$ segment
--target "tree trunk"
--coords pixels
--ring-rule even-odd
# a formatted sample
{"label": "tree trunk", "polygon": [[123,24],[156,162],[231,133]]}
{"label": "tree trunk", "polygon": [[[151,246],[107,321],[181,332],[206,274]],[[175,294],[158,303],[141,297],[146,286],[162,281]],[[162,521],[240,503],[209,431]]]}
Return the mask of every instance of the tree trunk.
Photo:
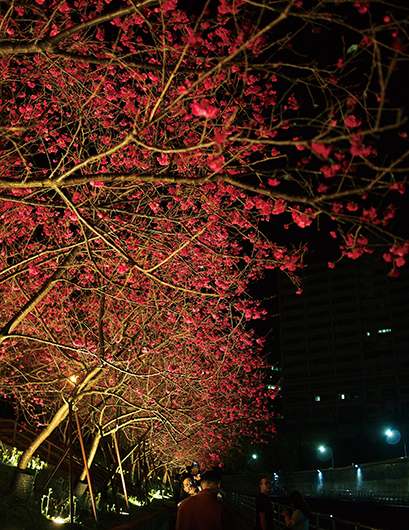
{"label": "tree trunk", "polygon": [[[36,438],[22,455],[18,464],[18,468],[22,470],[26,469],[28,463],[40,445],[67,416],[69,411],[69,407],[68,403],[64,403],[56,413],[48,425]],[[75,402],[78,403],[85,394],[81,394],[80,391],[85,393],[88,388],[97,382],[103,373],[100,367],[96,367],[89,373],[80,384],[75,397]]]}
{"label": "tree trunk", "polygon": [[[94,458],[98,448],[100,441],[101,437],[100,432],[97,432],[93,440],[93,442],[90,450],[88,456],[87,462],[88,470],[92,464]],[[86,478],[86,472],[85,465],[79,479],[82,482],[84,482]]]}
{"label": "tree trunk", "polygon": [[67,403],[63,404],[53,418],[47,426],[36,438],[24,452],[21,457],[18,465],[18,469],[25,470],[29,462],[34,455],[38,448],[41,444],[52,432],[68,415],[69,407]]}

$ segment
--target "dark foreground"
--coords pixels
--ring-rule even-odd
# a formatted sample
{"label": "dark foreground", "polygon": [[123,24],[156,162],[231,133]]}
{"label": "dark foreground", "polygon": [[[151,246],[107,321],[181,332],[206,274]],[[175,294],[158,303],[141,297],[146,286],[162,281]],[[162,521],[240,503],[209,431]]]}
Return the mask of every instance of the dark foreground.
{"label": "dark foreground", "polygon": [[[318,499],[308,498],[307,501],[312,511],[328,514],[349,521],[387,530],[405,530],[409,529],[409,507],[405,506],[386,505],[377,503],[357,501],[347,501],[332,499]],[[342,530],[341,525],[338,529]]]}

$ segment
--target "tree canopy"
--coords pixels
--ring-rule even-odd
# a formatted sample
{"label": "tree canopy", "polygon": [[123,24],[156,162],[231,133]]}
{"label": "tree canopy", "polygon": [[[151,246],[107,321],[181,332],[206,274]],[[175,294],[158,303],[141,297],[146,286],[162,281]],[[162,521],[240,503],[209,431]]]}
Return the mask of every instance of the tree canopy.
{"label": "tree canopy", "polygon": [[53,429],[65,418],[72,400],[91,430],[106,434],[121,427],[132,444],[145,432],[154,451],[167,462],[207,459],[215,464],[233,441],[246,434],[260,440],[259,424],[269,418],[267,394],[262,389],[262,341],[251,331],[250,320],[264,316],[263,308],[248,295],[249,284],[261,278],[266,269],[276,268],[289,275],[300,290],[297,274],[308,245],[282,245],[284,229],[317,226],[339,242],[339,256],[355,259],[381,244],[394,276],[405,263],[409,245],[394,218],[406,188],[409,152],[401,84],[407,65],[407,9],[392,1],[349,1],[225,0],[205,2],[199,6],[173,0],[119,1],[3,1],[0,21],[1,123],[0,134],[0,287],[2,299],[0,369],[3,395],[15,397],[25,418]]}

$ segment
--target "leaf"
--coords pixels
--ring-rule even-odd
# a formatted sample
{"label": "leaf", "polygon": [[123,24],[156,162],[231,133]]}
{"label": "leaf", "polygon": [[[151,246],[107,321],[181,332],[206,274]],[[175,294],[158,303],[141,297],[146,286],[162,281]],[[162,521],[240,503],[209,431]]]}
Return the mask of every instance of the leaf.
{"label": "leaf", "polygon": [[347,55],[351,53],[353,53],[358,49],[358,45],[356,44],[352,44],[354,45],[351,45],[348,49],[346,53]]}

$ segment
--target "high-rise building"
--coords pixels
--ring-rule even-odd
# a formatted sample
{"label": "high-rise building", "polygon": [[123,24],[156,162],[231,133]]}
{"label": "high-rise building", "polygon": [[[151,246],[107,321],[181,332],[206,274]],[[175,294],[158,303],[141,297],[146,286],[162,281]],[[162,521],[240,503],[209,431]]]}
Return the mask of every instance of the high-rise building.
{"label": "high-rise building", "polygon": [[280,339],[284,415],[285,425],[302,430],[304,439],[316,438],[325,432],[327,436],[350,439],[359,435],[376,436],[383,427],[396,426],[409,438],[409,305],[409,268],[401,268],[399,278],[388,277],[390,265],[383,262],[381,257],[365,256],[357,260],[343,260],[332,270],[326,264],[313,264],[304,269],[303,290],[301,295],[295,294],[295,288],[285,276],[279,275],[278,292],[280,311]]}

